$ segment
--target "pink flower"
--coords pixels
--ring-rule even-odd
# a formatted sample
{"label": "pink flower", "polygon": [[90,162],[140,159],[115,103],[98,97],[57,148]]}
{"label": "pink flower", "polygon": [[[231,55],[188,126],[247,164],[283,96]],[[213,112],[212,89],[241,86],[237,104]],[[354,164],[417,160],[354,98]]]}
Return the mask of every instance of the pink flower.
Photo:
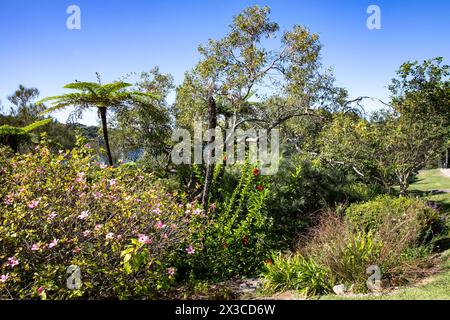
{"label": "pink flower", "polygon": [[14,257],[11,257],[7,259],[9,261],[6,264],[6,266],[11,266],[9,267],[13,268],[19,264],[19,260]]}
{"label": "pink flower", "polygon": [[79,183],[80,183],[84,182],[85,178],[85,173],[83,172],[79,172],[81,173],[77,173],[77,178],[74,180]]}
{"label": "pink flower", "polygon": [[37,290],[38,295],[42,295],[44,292],[44,288],[43,287],[39,287]]}
{"label": "pink flower", "polygon": [[94,194],[94,198],[97,200],[101,198],[102,196],[103,195],[99,192],[95,192]]}
{"label": "pink flower", "polygon": [[166,223],[165,225],[162,221],[158,221],[155,226],[156,229],[162,229],[166,227]]}
{"label": "pink flower", "polygon": [[7,195],[6,199],[4,200],[4,204],[9,205],[11,205],[13,202],[13,196],[11,195]]}
{"label": "pink flower", "polygon": [[24,189],[23,187],[19,189],[19,193],[23,193],[25,191],[25,187]]}
{"label": "pink flower", "polygon": [[81,252],[81,248],[77,247],[72,250],[73,253],[77,253]]}
{"label": "pink flower", "polygon": [[109,233],[106,235],[106,239],[109,240],[114,238],[114,233]]}
{"label": "pink flower", "polygon": [[176,272],[175,268],[171,268],[173,267],[167,269],[167,274],[168,272],[169,276],[174,276],[175,272]]}
{"label": "pink flower", "polygon": [[58,244],[59,240],[60,239],[54,239],[48,246],[49,248],[53,248],[54,247]]}
{"label": "pink flower", "polygon": [[198,208],[194,210],[193,213],[195,215],[200,215],[202,213],[202,209]]}
{"label": "pink flower", "polygon": [[102,224],[97,224],[94,228],[95,232],[96,231],[100,230],[103,226]]}
{"label": "pink flower", "polygon": [[162,212],[163,211],[159,208],[157,208],[151,211],[154,211],[152,212],[158,215],[160,215]]}
{"label": "pink flower", "polygon": [[9,277],[9,273],[5,274],[7,275],[1,275],[0,277],[0,281],[1,283],[5,283],[8,279]]}
{"label": "pink flower", "polygon": [[86,219],[89,215],[89,211],[84,211],[77,217],[82,220]]}
{"label": "pink flower", "polygon": [[47,218],[48,220],[52,221],[57,215],[55,212],[53,212],[49,214]]}
{"label": "pink flower", "polygon": [[117,185],[117,180],[116,179],[113,179],[109,180],[109,182],[110,186],[114,186]]}
{"label": "pink flower", "polygon": [[36,208],[39,204],[39,201],[38,200],[35,200],[31,201],[29,204],[28,202],[28,206],[31,210],[32,209]]}
{"label": "pink flower", "polygon": [[91,233],[91,231],[90,230],[86,230],[83,232],[83,236],[86,237],[88,237]]}
{"label": "pink flower", "polygon": [[142,235],[139,235],[138,242],[145,244],[147,244],[151,243],[151,240],[148,236],[144,235],[140,234]]}
{"label": "pink flower", "polygon": [[191,244],[187,249],[186,247],[186,251],[187,253],[193,255],[191,254],[195,254],[195,250],[192,246]]}
{"label": "pink flower", "polygon": [[32,251],[36,251],[40,250],[40,245],[36,243],[37,244],[33,244],[31,248]]}

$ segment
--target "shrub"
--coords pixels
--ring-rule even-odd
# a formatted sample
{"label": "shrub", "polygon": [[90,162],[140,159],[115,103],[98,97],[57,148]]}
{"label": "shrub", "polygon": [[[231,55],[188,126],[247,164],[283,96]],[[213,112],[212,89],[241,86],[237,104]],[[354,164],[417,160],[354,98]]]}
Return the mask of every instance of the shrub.
{"label": "shrub", "polygon": [[364,203],[354,204],[348,207],[346,211],[346,217],[354,227],[366,231],[373,230],[378,231],[383,228],[386,229],[386,224],[393,228],[392,224],[398,225],[397,232],[407,232],[412,233],[416,236],[413,240],[417,241],[430,239],[435,225],[439,223],[439,218],[437,212],[431,208],[423,201],[418,199],[403,197],[398,198],[387,196],[380,196],[374,200]]}
{"label": "shrub", "polygon": [[313,259],[326,268],[330,270],[334,283],[343,283],[347,285],[354,285],[355,291],[366,291],[366,269],[371,265],[378,265],[382,272],[385,285],[397,285],[411,281],[426,273],[430,263],[430,254],[431,246],[429,242],[434,234],[430,231],[436,218],[437,213],[423,202],[416,199],[381,197],[370,202],[352,205],[345,211],[345,217],[333,212],[324,213],[317,226],[311,229],[306,239],[301,243],[300,252],[306,257]]}
{"label": "shrub", "polygon": [[347,198],[349,202],[356,202],[369,201],[375,198],[383,193],[381,186],[377,184],[367,184],[360,182],[351,182],[343,186],[343,191]]}
{"label": "shrub", "polygon": [[276,238],[281,241],[280,245],[284,246],[287,244],[291,245],[292,239],[296,237],[301,230],[305,230],[311,224],[311,216],[320,210],[325,207],[332,206],[337,203],[345,200],[346,196],[342,191],[342,186],[346,184],[347,177],[342,171],[321,166],[320,162],[302,157],[298,159],[295,157],[281,161],[279,172],[273,178],[272,192],[269,199],[270,214],[274,219],[274,223],[277,235]]}
{"label": "shrub", "polygon": [[372,232],[356,232],[339,216],[331,212],[326,212],[320,220],[319,224],[314,228],[310,232],[308,241],[302,251],[307,256],[316,259],[318,263],[330,269],[333,277],[333,281],[337,283],[344,283],[348,285],[355,284],[357,290],[364,290],[365,282],[367,280],[366,271],[367,267],[378,262],[378,260],[382,246],[382,241],[376,237]]}
{"label": "shrub", "polygon": [[265,260],[269,255],[272,243],[268,237],[272,226],[272,220],[267,216],[266,203],[270,191],[267,177],[261,176],[258,170],[247,163],[239,168],[240,174],[239,181],[231,193],[224,187],[219,188],[218,192],[221,196],[215,198],[208,216],[208,226],[202,236],[204,240],[204,250],[200,259],[196,260],[195,267],[197,277],[218,280],[234,277],[253,276],[260,271]]}
{"label": "shrub", "polygon": [[305,259],[301,254],[289,255],[283,255],[279,253],[273,255],[271,260],[266,263],[265,271],[262,275],[264,283],[264,287],[268,292],[272,292],[290,290],[298,290],[306,295],[313,296],[327,293],[331,291],[332,284],[329,270],[322,267],[312,259]]}
{"label": "shrub", "polygon": [[[5,153],[0,153],[0,269],[0,298],[40,298],[61,299],[78,297],[89,298],[138,298],[156,296],[184,276],[178,267],[182,262],[194,260],[201,247],[197,234],[206,217],[196,203],[188,203],[182,194],[168,194],[151,175],[142,172],[136,167],[125,165],[114,168],[97,163],[91,148],[80,139],[76,149],[51,154],[45,140],[32,153],[6,158]],[[82,287],[78,290],[66,289],[67,269],[71,264],[81,267]]]}

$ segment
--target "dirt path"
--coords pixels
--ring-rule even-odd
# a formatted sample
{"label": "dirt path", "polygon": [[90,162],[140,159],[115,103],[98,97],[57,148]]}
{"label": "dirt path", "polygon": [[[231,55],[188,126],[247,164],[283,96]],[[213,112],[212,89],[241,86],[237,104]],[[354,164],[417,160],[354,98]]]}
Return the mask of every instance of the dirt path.
{"label": "dirt path", "polygon": [[448,178],[450,178],[450,169],[440,169],[441,174]]}

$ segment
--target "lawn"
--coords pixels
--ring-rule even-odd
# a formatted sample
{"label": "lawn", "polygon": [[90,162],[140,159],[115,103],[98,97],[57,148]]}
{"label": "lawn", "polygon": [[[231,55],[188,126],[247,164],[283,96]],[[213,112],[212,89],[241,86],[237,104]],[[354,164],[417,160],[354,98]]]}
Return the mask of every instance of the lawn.
{"label": "lawn", "polygon": [[436,201],[440,203],[444,209],[450,211],[450,178],[446,177],[442,173],[438,168],[434,170],[426,170],[420,171],[418,175],[415,178],[409,189],[413,193],[419,194],[427,199]]}

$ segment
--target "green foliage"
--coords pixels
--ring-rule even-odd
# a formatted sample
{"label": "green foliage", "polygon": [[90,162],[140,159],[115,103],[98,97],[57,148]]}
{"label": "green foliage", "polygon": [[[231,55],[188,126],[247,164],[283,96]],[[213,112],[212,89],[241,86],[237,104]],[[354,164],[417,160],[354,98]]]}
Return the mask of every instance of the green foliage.
{"label": "green foliage", "polygon": [[148,104],[157,96],[147,92],[125,90],[133,85],[120,81],[101,85],[98,73],[99,83],[87,82],[77,82],[68,84],[63,88],[80,91],[73,93],[68,93],[63,95],[48,97],[40,101],[39,105],[51,100],[53,105],[42,113],[46,114],[69,107],[74,107],[74,113],[71,115],[79,118],[86,109],[91,108],[97,108],[102,124],[102,130],[109,164],[113,165],[112,153],[110,148],[109,141],[107,118],[107,113],[108,109],[119,110],[117,109],[125,108],[131,104]]}
{"label": "green foliage", "polygon": [[443,122],[441,118],[419,118],[407,115],[399,115],[393,112],[384,115],[382,119],[370,122],[362,118],[341,114],[336,114],[332,122],[325,127],[320,136],[321,158],[331,165],[338,165],[352,170],[359,175],[364,182],[368,184],[376,182],[381,184],[388,193],[394,184],[400,185],[401,194],[406,195],[410,178],[438,153],[442,150],[446,131],[443,127]]}
{"label": "green foliage", "polygon": [[4,125],[0,126],[0,143],[8,145],[15,151],[18,151],[19,146],[21,143],[28,142],[31,138],[30,132],[48,124],[52,122],[52,119],[45,119],[43,120],[37,121],[31,124],[21,128],[8,125]]}
{"label": "green foliage", "polygon": [[450,105],[450,66],[443,64],[444,59],[440,57],[426,60],[421,63],[417,61],[409,61],[403,64],[397,72],[397,77],[393,79],[389,88],[393,96],[393,104],[396,111],[403,115],[408,115],[422,119],[435,118],[444,117],[447,126],[450,122],[450,118],[448,112]]}
{"label": "green foliage", "polygon": [[361,230],[379,230],[387,220],[392,220],[400,222],[404,222],[412,218],[411,223],[416,223],[418,228],[417,240],[424,237],[427,233],[431,231],[430,227],[437,223],[439,217],[436,211],[429,207],[421,200],[404,197],[399,197],[381,196],[371,201],[352,205],[347,208],[345,213],[346,217],[353,226]]}
{"label": "green foliage", "polygon": [[343,283],[349,285],[355,285],[356,290],[361,291],[365,290],[366,273],[367,266],[378,263],[383,242],[377,235],[371,231],[367,232],[363,231],[356,231],[347,224],[343,222],[341,218],[333,213],[324,213],[318,225],[312,229],[309,239],[302,249],[307,257],[314,259],[321,265],[329,269],[333,278],[333,283]]}
{"label": "green foliage", "polygon": [[[171,124],[171,119],[170,108],[167,102],[167,97],[174,85],[172,76],[160,73],[159,68],[154,68],[147,72],[142,72],[135,85],[139,92],[151,94],[156,98],[147,101],[144,103],[135,102],[124,108],[119,108],[114,114],[112,120],[115,129],[111,131],[111,140],[113,144],[117,146],[116,158],[131,159],[138,161],[141,166],[154,171],[165,169],[169,161],[171,141],[170,142]],[[133,157],[134,152],[138,155]]]}
{"label": "green foliage", "polygon": [[[198,47],[202,58],[193,70],[186,73],[183,84],[177,88],[177,95],[174,107],[177,123],[187,128],[192,128],[192,119],[205,119],[207,111],[206,102],[211,95],[217,102],[219,119],[227,121],[232,129],[252,123],[253,127],[273,128],[295,117],[308,116],[314,108],[335,105],[342,91],[334,87],[334,78],[329,70],[323,70],[320,59],[321,44],[318,35],[302,26],[296,25],[290,30],[279,34],[279,24],[270,20],[270,9],[266,7],[253,6],[247,8],[234,17],[227,34],[220,40],[209,40],[207,44]],[[267,39],[279,42],[275,46],[267,45]]]}
{"label": "green foliage", "polygon": [[[78,140],[78,147],[70,151],[51,153],[45,139],[33,153],[8,157],[6,152],[0,152],[0,273],[6,280],[0,283],[0,297],[19,299],[41,298],[58,299],[83,298],[87,299],[160,297],[179,279],[185,279],[187,275],[180,267],[188,258],[194,263],[202,246],[198,237],[205,223],[205,216],[200,212],[192,213],[200,206],[187,201],[182,193],[169,194],[163,189],[151,174],[146,174],[134,166],[107,167],[97,162],[92,150],[82,140]],[[78,290],[66,289],[66,269],[71,265],[80,266],[82,274],[82,287]]]}
{"label": "green foliage", "polygon": [[204,253],[202,264],[198,264],[198,277],[211,277],[215,279],[221,279],[239,276],[253,276],[263,267],[263,262],[268,256],[272,241],[268,237],[272,223],[267,214],[266,202],[269,195],[269,185],[267,179],[259,175],[250,165],[246,164],[241,169],[241,175],[237,185],[231,193],[224,193],[228,191],[222,189],[222,200],[212,199],[213,203],[209,213],[209,221],[204,238]]}
{"label": "green foliage", "polygon": [[343,193],[347,196],[350,203],[357,202],[364,202],[369,201],[384,193],[383,192],[382,187],[378,184],[373,183],[371,184],[367,184],[360,182],[349,182],[343,186]]}
{"label": "green foliage", "polygon": [[267,262],[265,266],[265,270],[262,275],[264,282],[264,289],[270,293],[289,290],[298,290],[302,293],[309,296],[313,296],[325,294],[331,291],[332,285],[330,271],[320,266],[312,259],[305,259],[301,254],[290,255],[286,256],[280,253],[272,255],[272,259]]}

